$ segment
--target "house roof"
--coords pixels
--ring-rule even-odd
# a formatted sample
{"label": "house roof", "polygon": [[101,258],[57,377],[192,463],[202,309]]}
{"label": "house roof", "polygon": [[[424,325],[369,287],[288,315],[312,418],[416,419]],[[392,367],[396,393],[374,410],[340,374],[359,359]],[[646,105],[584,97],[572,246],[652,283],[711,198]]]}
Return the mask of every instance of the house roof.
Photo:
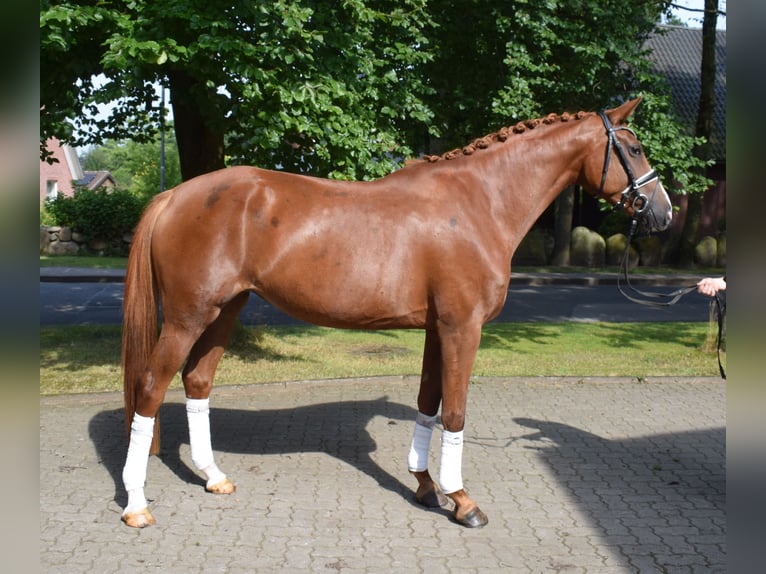
{"label": "house roof", "polygon": [[83,177],[76,182],[79,185],[85,186],[90,190],[95,190],[102,186],[108,182],[113,186],[116,182],[110,171],[83,171]]}
{"label": "house roof", "polygon": [[72,184],[86,187],[90,190],[98,189],[104,186],[109,187],[116,187],[116,180],[110,172],[105,170],[93,171],[84,171],[81,165],[75,149],[68,145],[61,143],[56,137],[52,137],[47,140],[46,145],[52,156],[56,161],[52,163],[42,160],[40,162],[40,195],[41,201],[48,195],[48,182],[55,182],[57,186],[57,192],[70,197],[74,191]]}
{"label": "house roof", "polygon": [[[691,28],[675,26],[659,26],[658,31],[650,36],[643,45],[651,51],[649,58],[653,63],[654,70],[666,78],[670,89],[675,114],[687,128],[689,134],[694,135],[700,92],[700,74],[702,50],[702,30],[698,28]],[[714,111],[712,131],[710,140],[713,156],[720,161],[725,161],[726,157],[726,30],[716,30],[716,62]]]}

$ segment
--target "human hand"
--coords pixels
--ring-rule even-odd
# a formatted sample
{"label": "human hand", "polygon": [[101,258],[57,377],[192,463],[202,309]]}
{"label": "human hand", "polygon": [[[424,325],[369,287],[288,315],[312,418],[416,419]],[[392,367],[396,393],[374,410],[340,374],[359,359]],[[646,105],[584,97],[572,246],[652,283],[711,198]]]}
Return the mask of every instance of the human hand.
{"label": "human hand", "polygon": [[716,295],[719,290],[726,290],[726,280],[722,277],[710,277],[700,280],[697,284],[697,289],[699,293],[712,297]]}

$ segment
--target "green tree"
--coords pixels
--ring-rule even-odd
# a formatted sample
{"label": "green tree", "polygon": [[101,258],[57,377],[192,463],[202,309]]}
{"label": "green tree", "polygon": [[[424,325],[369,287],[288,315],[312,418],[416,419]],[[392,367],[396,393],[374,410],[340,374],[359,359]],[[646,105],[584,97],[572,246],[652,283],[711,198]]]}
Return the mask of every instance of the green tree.
{"label": "green tree", "polygon": [[[381,176],[411,152],[399,133],[411,122],[427,122],[431,115],[421,99],[427,88],[418,69],[427,58],[429,21],[425,0],[344,0],[336,3],[317,0],[171,0],[163,1],[41,0],[41,140],[51,134],[76,145],[99,143],[106,138],[152,138],[160,117],[155,105],[153,84],[160,82],[170,89],[182,175],[186,179],[237,162],[338,177],[359,178]],[[84,122],[83,113],[106,101],[116,104],[109,119]],[[94,78],[101,74],[107,81],[99,86]]]}
{"label": "green tree", "polygon": [[627,2],[616,0],[514,0],[488,5],[480,0],[454,0],[440,3],[432,8],[437,27],[433,35],[434,59],[423,66],[435,93],[425,99],[435,112],[435,121],[441,132],[440,146],[462,145],[468,138],[482,135],[503,125],[553,112],[597,109],[629,96],[636,89],[632,77],[632,66],[642,66],[645,59],[641,46],[644,38],[654,29],[668,1]]}
{"label": "green tree", "polygon": [[[521,120],[553,112],[600,109],[637,95],[643,95],[645,99],[634,118],[648,155],[666,182],[675,181],[683,193],[702,193],[708,184],[700,169],[704,164],[691,153],[699,140],[685,134],[682,125],[673,118],[669,92],[663,79],[652,74],[642,45],[671,4],[666,0],[627,2],[616,0],[514,0],[489,5],[481,0],[454,0],[440,3],[432,8],[437,26],[433,35],[434,59],[423,66],[434,93],[425,99],[434,112],[434,123],[440,138],[423,131],[422,148],[430,153],[438,153],[463,144],[473,138]],[[568,240],[574,203],[571,190],[567,190],[554,209],[556,235],[555,256],[558,263],[565,263],[568,247],[562,243]]]}
{"label": "green tree", "polygon": [[[141,143],[131,140],[110,140],[101,145],[93,146],[84,153],[81,159],[83,170],[107,170],[111,172],[119,186],[126,189],[141,200],[147,200],[160,191],[160,146],[159,135],[155,135],[152,141]],[[165,189],[172,187],[181,183],[180,166],[174,132],[171,127],[166,134],[165,157]]]}
{"label": "green tree", "polygon": [[[718,0],[705,0],[702,33],[702,48],[700,78],[700,93],[697,118],[695,124],[695,134],[698,138],[698,144],[693,151],[695,157],[699,158],[700,162],[713,163],[709,142],[712,131],[715,91],[716,61],[715,57],[716,43],[716,28],[718,13]],[[679,254],[680,264],[685,267],[690,267],[694,265],[694,250],[697,238],[702,212],[702,194],[689,195],[687,206],[687,211],[681,236]]]}
{"label": "green tree", "polygon": [[625,2],[620,0],[516,0],[488,5],[480,0],[451,0],[432,8],[437,27],[432,35],[434,58],[422,66],[434,93],[425,98],[434,115],[434,124],[440,135],[439,139],[424,137],[426,151],[433,153],[464,144],[471,139],[517,121],[555,112],[599,109],[640,94],[646,97],[635,118],[652,161],[667,169],[666,178],[679,177],[687,191],[700,191],[706,182],[685,175],[696,162],[690,154],[696,140],[683,134],[681,127],[673,118],[667,90],[662,79],[651,74],[643,42],[669,7],[670,1]]}
{"label": "green tree", "polygon": [[[316,0],[171,0],[165,1],[41,0],[41,140],[51,134],[77,145],[102,142],[105,138],[151,140],[159,121],[153,83],[162,82],[170,88],[183,179],[230,164],[251,164],[334,177],[367,178],[382,176],[415,151],[435,153],[515,122],[553,111],[601,108],[640,93],[646,97],[635,118],[652,162],[665,170],[664,179],[681,181],[686,192],[700,191],[706,182],[693,168],[700,163],[690,152],[695,141],[679,131],[659,79],[649,74],[642,43],[669,6],[668,0],[629,2],[617,0],[515,0],[488,4],[479,0],[447,0],[429,3],[424,0],[343,0],[335,3]],[[105,101],[117,103],[108,119],[85,122],[82,113]],[[102,85],[93,80],[100,73],[107,79]]]}

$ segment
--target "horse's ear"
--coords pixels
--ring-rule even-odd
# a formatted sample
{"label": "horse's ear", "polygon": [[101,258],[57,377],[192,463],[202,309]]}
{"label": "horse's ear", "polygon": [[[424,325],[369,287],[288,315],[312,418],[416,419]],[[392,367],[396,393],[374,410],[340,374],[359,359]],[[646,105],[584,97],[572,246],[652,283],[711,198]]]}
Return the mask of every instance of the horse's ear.
{"label": "horse's ear", "polygon": [[613,125],[624,124],[631,115],[642,100],[644,96],[640,96],[637,98],[626,102],[616,108],[607,111],[606,113]]}

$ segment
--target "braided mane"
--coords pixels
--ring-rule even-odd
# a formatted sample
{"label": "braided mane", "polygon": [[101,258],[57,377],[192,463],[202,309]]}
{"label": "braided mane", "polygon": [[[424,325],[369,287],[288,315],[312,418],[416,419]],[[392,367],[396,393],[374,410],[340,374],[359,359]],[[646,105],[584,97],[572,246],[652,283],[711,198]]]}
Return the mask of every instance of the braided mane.
{"label": "braided mane", "polygon": [[578,120],[588,115],[588,112],[580,111],[572,114],[568,113],[558,114],[552,113],[542,118],[533,119],[521,121],[514,125],[509,127],[504,127],[496,132],[477,139],[462,148],[457,148],[439,155],[423,155],[421,160],[412,160],[412,163],[426,162],[433,163],[443,160],[450,160],[462,156],[472,155],[475,151],[488,148],[495,142],[505,142],[510,135],[522,133],[528,130],[531,130],[540,125],[548,125],[557,122],[567,122],[571,120]]}

